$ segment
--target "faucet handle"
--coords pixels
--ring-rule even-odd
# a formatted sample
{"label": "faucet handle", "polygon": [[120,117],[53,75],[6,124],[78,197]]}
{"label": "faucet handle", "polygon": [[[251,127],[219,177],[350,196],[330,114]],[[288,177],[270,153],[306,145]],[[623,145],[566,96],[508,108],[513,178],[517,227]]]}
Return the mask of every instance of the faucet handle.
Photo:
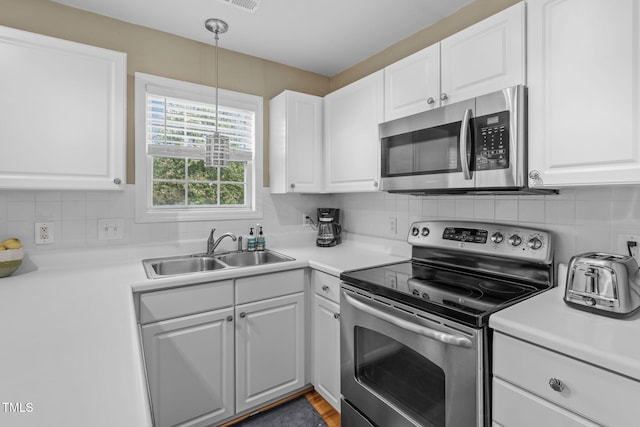
{"label": "faucet handle", "polygon": [[213,239],[214,233],[216,229],[214,228],[212,228],[210,232],[209,237],[211,239]]}

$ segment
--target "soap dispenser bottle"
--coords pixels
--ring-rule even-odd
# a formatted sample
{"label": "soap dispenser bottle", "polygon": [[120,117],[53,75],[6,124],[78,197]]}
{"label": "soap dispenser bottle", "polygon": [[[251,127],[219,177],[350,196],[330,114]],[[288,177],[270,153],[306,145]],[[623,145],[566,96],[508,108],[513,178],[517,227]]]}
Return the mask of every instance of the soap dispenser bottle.
{"label": "soap dispenser bottle", "polygon": [[265,238],[263,233],[262,226],[259,226],[259,230],[257,240],[257,250],[260,251],[264,251],[265,249]]}
{"label": "soap dispenser bottle", "polygon": [[249,236],[247,242],[247,250],[252,252],[256,250],[256,239],[254,235],[253,228],[251,226]]}

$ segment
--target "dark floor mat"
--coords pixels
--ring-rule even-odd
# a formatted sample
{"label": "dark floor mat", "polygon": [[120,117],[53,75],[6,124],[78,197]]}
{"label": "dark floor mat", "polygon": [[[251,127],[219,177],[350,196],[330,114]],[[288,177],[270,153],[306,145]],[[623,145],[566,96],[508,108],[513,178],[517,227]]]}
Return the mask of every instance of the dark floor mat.
{"label": "dark floor mat", "polygon": [[234,425],[234,427],[327,427],[327,425],[319,414],[309,402],[306,397],[302,396],[270,410],[256,414],[245,420],[239,423]]}

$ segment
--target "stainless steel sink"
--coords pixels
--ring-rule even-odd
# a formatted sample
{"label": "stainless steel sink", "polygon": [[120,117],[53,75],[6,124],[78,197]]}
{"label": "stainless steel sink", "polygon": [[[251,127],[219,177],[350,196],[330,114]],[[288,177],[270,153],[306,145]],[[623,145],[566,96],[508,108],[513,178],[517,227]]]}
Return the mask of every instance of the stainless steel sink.
{"label": "stainless steel sink", "polygon": [[272,251],[266,250],[265,251],[247,252],[238,252],[225,254],[216,256],[216,259],[232,267],[244,267],[261,265],[280,262],[289,261],[294,259]]}
{"label": "stainless steel sink", "polygon": [[249,267],[294,260],[295,259],[269,250],[264,251],[250,252],[230,252],[218,255],[200,254],[148,259],[142,261],[147,277],[151,279],[172,276],[199,273],[232,268]]}

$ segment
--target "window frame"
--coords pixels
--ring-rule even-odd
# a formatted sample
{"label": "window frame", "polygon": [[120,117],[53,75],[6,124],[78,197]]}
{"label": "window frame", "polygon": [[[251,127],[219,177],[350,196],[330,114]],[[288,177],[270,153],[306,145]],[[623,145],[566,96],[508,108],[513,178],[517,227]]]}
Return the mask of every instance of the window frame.
{"label": "window frame", "polygon": [[146,100],[147,88],[154,94],[206,103],[215,104],[215,88],[203,85],[141,73],[135,73],[135,175],[136,179],[135,192],[135,221],[141,223],[152,222],[197,221],[262,218],[263,134],[263,97],[218,88],[219,105],[255,111],[255,134],[253,160],[247,161],[246,168],[246,190],[247,206],[240,207],[230,206],[214,206],[182,205],[173,207],[153,205],[153,175],[153,156],[147,155],[146,140]]}

